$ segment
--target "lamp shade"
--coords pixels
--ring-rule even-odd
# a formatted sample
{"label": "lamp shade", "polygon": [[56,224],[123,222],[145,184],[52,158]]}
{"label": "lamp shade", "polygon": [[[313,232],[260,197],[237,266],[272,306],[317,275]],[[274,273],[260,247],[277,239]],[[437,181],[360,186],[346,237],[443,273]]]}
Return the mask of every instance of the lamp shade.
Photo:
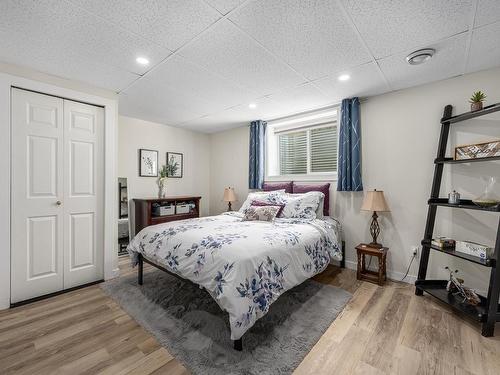
{"label": "lamp shade", "polygon": [[390,211],[390,210],[385,199],[383,191],[373,190],[375,191],[368,191],[365,195],[361,210],[366,211],[371,211],[386,212]]}
{"label": "lamp shade", "polygon": [[236,201],[236,197],[234,191],[234,189],[230,187],[224,189],[223,201],[226,202],[232,202]]}

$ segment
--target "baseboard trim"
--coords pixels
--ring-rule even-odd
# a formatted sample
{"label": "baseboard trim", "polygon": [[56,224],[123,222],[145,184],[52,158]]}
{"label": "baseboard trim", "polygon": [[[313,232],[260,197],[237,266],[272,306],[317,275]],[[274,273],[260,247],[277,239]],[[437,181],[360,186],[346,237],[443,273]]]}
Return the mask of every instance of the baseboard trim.
{"label": "baseboard trim", "polygon": [[[416,275],[412,275],[408,274],[406,278],[403,281],[404,273],[388,269],[387,272],[387,278],[393,281],[402,282],[408,283],[413,285],[417,279]],[[357,270],[357,262],[346,260],[346,267],[353,270]]]}

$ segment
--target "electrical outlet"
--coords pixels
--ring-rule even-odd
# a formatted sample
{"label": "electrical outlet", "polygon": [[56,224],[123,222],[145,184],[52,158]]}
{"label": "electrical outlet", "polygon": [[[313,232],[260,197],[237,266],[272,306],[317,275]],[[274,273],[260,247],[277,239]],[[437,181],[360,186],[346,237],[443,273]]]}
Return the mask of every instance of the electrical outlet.
{"label": "electrical outlet", "polygon": [[419,246],[412,246],[412,255],[416,257],[414,258],[418,258],[419,256]]}

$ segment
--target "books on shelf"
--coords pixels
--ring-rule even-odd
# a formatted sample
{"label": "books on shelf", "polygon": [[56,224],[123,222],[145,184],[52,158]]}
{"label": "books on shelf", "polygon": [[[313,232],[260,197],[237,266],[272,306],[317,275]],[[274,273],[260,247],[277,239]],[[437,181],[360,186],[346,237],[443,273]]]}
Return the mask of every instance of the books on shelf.
{"label": "books on shelf", "polygon": [[442,236],[432,239],[431,245],[439,248],[445,250],[451,250],[455,249],[455,240]]}
{"label": "books on shelf", "polygon": [[473,242],[469,241],[460,241],[452,239],[447,237],[442,236],[432,239],[431,245],[442,250],[446,250],[459,252],[464,254],[471,255],[477,257],[481,259],[487,259],[492,257],[493,253],[493,248],[488,246]]}

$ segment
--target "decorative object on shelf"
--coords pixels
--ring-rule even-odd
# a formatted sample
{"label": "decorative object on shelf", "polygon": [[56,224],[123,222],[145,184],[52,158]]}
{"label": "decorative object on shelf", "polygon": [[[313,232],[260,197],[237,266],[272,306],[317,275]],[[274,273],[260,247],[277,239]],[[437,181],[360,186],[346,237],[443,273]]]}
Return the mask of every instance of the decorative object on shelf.
{"label": "decorative object on shelf", "polygon": [[169,152],[166,153],[167,165],[167,177],[174,178],[182,178],[183,176],[183,154],[181,153]]}
{"label": "decorative object on shelf", "polygon": [[139,149],[139,177],[158,177],[158,151],[145,149]]}
{"label": "decorative object on shelf", "polygon": [[[389,249],[386,247],[372,247],[371,244],[360,244],[356,246],[357,256],[357,280],[364,280],[376,283],[381,286],[383,285],[386,280],[386,263],[387,253]],[[378,271],[372,271],[367,269],[366,264],[366,255],[371,256],[375,256],[378,260]]]}
{"label": "decorative object on shelf", "polygon": [[482,158],[495,157],[500,156],[500,140],[491,141],[475,144],[462,145],[455,147],[455,151],[454,160],[467,160],[471,159]]}
{"label": "decorative object on shelf", "polygon": [[158,190],[158,198],[165,198],[166,194],[166,191],[165,186],[168,178],[167,167],[168,166],[164,165],[160,168],[159,175],[157,180]]}
{"label": "decorative object on shelf", "polygon": [[489,247],[489,246],[469,241],[456,241],[455,250],[462,253],[470,255],[475,256],[482,259],[487,259],[493,256],[493,248]]}
{"label": "decorative object on shelf", "polygon": [[460,193],[458,193],[458,192],[454,190],[448,194],[448,203],[451,204],[459,204],[460,202]]}
{"label": "decorative object on shelf", "polygon": [[475,91],[469,100],[469,103],[471,103],[471,112],[477,111],[483,109],[483,103],[486,99],[486,95],[481,91]]}
{"label": "decorative object on shelf", "polygon": [[235,202],[236,200],[236,196],[233,188],[229,187],[228,187],[224,189],[223,201],[228,203],[228,212],[231,211],[232,211],[232,202]]}
{"label": "decorative object on shelf", "polygon": [[376,241],[380,233],[380,227],[378,221],[378,217],[377,212],[390,212],[390,210],[385,199],[383,191],[379,191],[375,190],[367,192],[364,199],[361,209],[363,211],[373,211],[372,220],[370,226],[370,233],[372,237],[372,241],[369,245],[376,248],[380,248],[383,246]]}
{"label": "decorative object on shelf", "polygon": [[463,279],[455,277],[454,274],[458,273],[458,270],[453,271],[447,266],[444,268],[449,271],[449,280],[446,287],[447,291],[455,295],[460,295],[463,299],[462,303],[467,303],[474,306],[481,304],[481,300],[474,290],[463,285],[464,281]]}
{"label": "decorative object on shelf", "polygon": [[441,236],[442,237],[437,237],[432,239],[431,245],[439,248],[445,250],[454,250],[456,245],[456,241],[450,238],[445,237]]}
{"label": "decorative object on shelf", "polygon": [[472,200],[473,203],[481,207],[485,207],[487,208],[496,206],[500,204],[500,200],[495,196],[493,192],[496,181],[496,177],[491,176],[483,180],[485,181],[485,187],[483,193],[478,197]]}

